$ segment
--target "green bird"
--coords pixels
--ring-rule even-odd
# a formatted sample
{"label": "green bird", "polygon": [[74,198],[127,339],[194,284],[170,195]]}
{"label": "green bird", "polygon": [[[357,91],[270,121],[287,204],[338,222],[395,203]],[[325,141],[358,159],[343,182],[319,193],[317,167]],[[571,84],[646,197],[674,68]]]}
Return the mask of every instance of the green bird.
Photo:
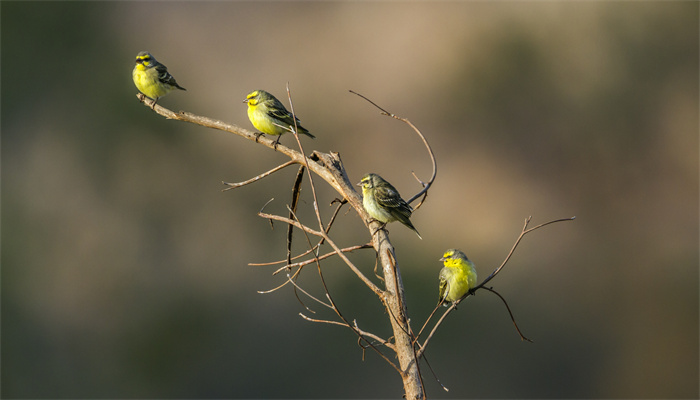
{"label": "green bird", "polygon": [[439,274],[439,301],[444,303],[443,305],[447,306],[449,301],[453,303],[460,299],[472,288],[476,286],[477,275],[474,264],[467,257],[462,251],[455,249],[448,249],[438,261],[443,261],[444,265]]}
{"label": "green bird", "polygon": [[168,71],[166,66],[160,63],[148,52],[142,51],[136,56],[136,63],[132,73],[132,77],[135,85],[140,92],[154,100],[152,107],[153,109],[159,98],[167,94],[176,89],[187,90],[176,83],[175,79]]}
{"label": "green bird", "polygon": [[275,146],[279,141],[282,134],[292,131],[295,127],[295,120],[297,133],[306,135],[312,138],[316,137],[301,125],[299,119],[292,115],[276,97],[269,93],[263,90],[255,90],[247,95],[244,101],[248,106],[248,116],[254,127],[264,134],[278,136]]}
{"label": "green bird", "polygon": [[373,173],[369,173],[364,176],[358,185],[362,187],[363,199],[363,204],[364,208],[371,217],[384,224],[395,221],[398,221],[412,230],[422,239],[421,235],[413,225],[409,219],[413,211],[412,207],[402,199],[398,191],[388,182],[378,175]]}

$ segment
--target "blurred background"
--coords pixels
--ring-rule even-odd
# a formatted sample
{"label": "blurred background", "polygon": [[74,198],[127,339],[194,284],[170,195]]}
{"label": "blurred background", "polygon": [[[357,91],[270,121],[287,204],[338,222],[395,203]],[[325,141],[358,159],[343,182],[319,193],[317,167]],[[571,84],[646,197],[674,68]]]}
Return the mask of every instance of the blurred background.
{"label": "blurred background", "polygon": [[[422,143],[406,125],[386,117],[348,90],[358,91],[392,112],[411,120],[428,137],[438,159],[438,176],[426,202],[411,218],[425,240],[397,223],[388,227],[401,266],[413,328],[418,330],[437,301],[438,259],[448,247],[464,249],[483,279],[503,261],[528,215],[534,224],[575,215],[576,221],[556,224],[527,235],[493,285],[507,299],[521,329],[534,343],[521,342],[499,298],[483,291],[465,301],[434,336],[426,355],[447,393],[421,364],[429,398],[694,398],[698,397],[698,2],[293,2],[2,2],[2,398],[398,398],[404,393],[398,374],[370,350],[364,357],[351,330],[304,321],[298,314],[334,320],[333,314],[305,298],[306,310],[288,286],[270,294],[256,293],[282,284],[285,277],[270,275],[278,266],[256,267],[247,263],[283,260],[285,253],[285,228],[255,216],[271,197],[266,211],[284,214],[296,168],[286,169],[253,185],[222,193],[222,181],[241,182],[287,161],[283,156],[232,134],[166,120],[138,102],[131,75],[136,53],[147,49],[188,89],[160,99],[161,106],[208,116],[251,129],[242,100],[253,89],[266,89],[286,102],[285,85],[289,83],[298,117],[318,139],[301,138],[307,151],[339,151],[353,183],[368,171],[381,174],[407,198],[421,189],[410,172],[428,180],[432,170]],[[379,300],[338,261],[327,261],[322,269],[332,294],[346,318],[385,338],[392,334]],[[341,246],[366,243],[370,235],[353,210],[340,214],[332,233]],[[323,296],[316,268],[304,270],[299,284],[315,296]],[[349,256],[373,278],[374,253],[368,249]],[[335,193],[318,184],[322,215],[328,220]],[[309,185],[305,181],[300,217],[313,225]],[[296,251],[306,247],[297,231]]]}

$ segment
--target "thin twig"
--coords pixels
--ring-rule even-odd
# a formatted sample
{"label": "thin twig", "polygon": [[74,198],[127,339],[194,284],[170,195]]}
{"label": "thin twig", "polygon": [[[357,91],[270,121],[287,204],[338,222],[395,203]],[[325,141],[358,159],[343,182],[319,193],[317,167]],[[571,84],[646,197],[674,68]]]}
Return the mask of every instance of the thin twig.
{"label": "thin twig", "polygon": [[438,321],[435,325],[426,339],[421,346],[420,350],[418,352],[418,357],[421,357],[425,351],[429,342],[437,330],[437,328],[441,325],[443,321],[447,316],[450,313],[456,308],[456,303],[452,303]]}
{"label": "thin twig", "polygon": [[428,367],[437,383],[441,386],[444,391],[449,392],[449,388],[448,388],[444,385],[442,383],[437,376],[435,372],[431,366],[426,356],[423,351],[422,356],[423,360],[425,361],[428,366]]}
{"label": "thin twig", "polygon": [[548,225],[559,222],[571,221],[575,220],[575,216],[568,218],[559,219],[546,222],[529,229],[527,227],[532,218],[530,215],[525,221],[524,225],[520,234],[510,251],[501,265],[495,270],[482,282],[470,291],[474,291],[482,287],[486,284],[497,275],[510,259],[519,243],[525,235],[533,231]]}
{"label": "thin twig", "polygon": [[[428,182],[423,182],[412,172],[413,174],[423,187],[423,189],[405,202],[411,203],[421,196],[425,194],[427,195],[427,192],[435,180],[437,172],[437,164],[434,153],[427,140],[420,130],[407,119],[396,115],[387,111],[365,96],[352,90],[348,91],[362,98],[380,110],[382,115],[385,115],[403,122],[410,126],[420,137],[427,150],[431,160],[432,168],[432,175]],[[417,209],[422,203],[425,198],[424,199],[413,209]]]}
{"label": "thin twig", "polygon": [[[287,265],[276,270],[272,274],[273,276],[289,268],[302,267],[314,263],[316,259],[307,260]],[[365,244],[363,245],[358,245],[345,248],[341,249],[342,252],[351,252],[355,250],[373,248],[371,244]],[[318,256],[317,258],[319,261],[337,255],[335,251]]]}
{"label": "thin twig", "polygon": [[[370,332],[364,331],[357,326],[357,321],[354,321],[354,326],[355,330],[363,336],[366,336],[377,341],[377,343],[381,343],[382,345],[387,347],[395,351],[396,349],[394,346],[394,344]],[[300,312],[299,314],[301,317],[310,322],[317,322],[325,324],[335,325],[344,327],[348,329],[348,325],[345,322],[333,321],[325,319],[316,319],[308,317]]]}
{"label": "thin twig", "polygon": [[[289,215],[290,220],[296,211],[300,195],[301,188],[300,188],[306,166],[300,166],[298,171],[293,185],[292,196],[292,200],[290,206]],[[288,224],[287,241],[287,256],[286,261],[287,265],[291,264],[292,256],[292,252],[293,226]]]}
{"label": "thin twig", "polygon": [[[325,229],[326,233],[329,233],[333,223],[335,221],[338,214],[343,205],[347,204],[347,200],[338,200],[339,204],[336,208],[326,228]],[[320,239],[317,245],[312,248],[307,250],[303,253],[300,254],[293,257],[292,260],[295,260],[305,256],[312,252],[316,251],[319,246],[324,243],[324,239]],[[277,261],[263,263],[250,263],[247,265],[254,266],[267,266],[279,264],[285,264],[288,260],[281,260]],[[361,248],[371,247],[371,245],[364,245]],[[290,266],[298,266],[295,264],[290,264]],[[272,274],[275,275],[276,272]]]}
{"label": "thin twig", "polygon": [[264,173],[245,181],[236,183],[231,183],[222,181],[222,184],[229,186],[229,187],[222,189],[222,192],[240,187],[256,182],[261,179],[270,175],[273,173],[278,171],[288,166],[295,164],[295,161],[288,161],[283,164],[272,169]]}
{"label": "thin twig", "polygon": [[280,221],[289,224],[293,225],[298,228],[315,236],[324,237],[323,231],[322,233],[306,226],[296,221],[289,219],[289,218],[276,215],[259,212],[257,215],[263,218]]}
{"label": "thin twig", "polygon": [[414,339],[414,343],[417,342],[421,335],[424,330],[428,324],[429,322],[440,307],[444,303],[444,299],[441,299],[438,303],[425,322]]}
{"label": "thin twig", "polygon": [[292,278],[289,274],[287,274],[287,278],[289,282],[290,283],[298,290],[300,291],[313,300],[331,309],[335,309],[335,307],[331,304],[326,303],[310,294],[298,285]]}
{"label": "thin twig", "polygon": [[[264,291],[258,291],[259,294],[267,294],[271,293],[280,289],[289,283],[288,279],[287,281],[286,279],[282,284],[272,289]],[[293,277],[294,278],[300,273],[300,269],[296,271]],[[314,311],[310,310],[308,310],[312,312]]]}
{"label": "thin twig", "polygon": [[520,330],[517,324],[509,306],[505,299],[496,291],[491,288],[483,286],[482,288],[496,295],[501,299],[505,306],[508,312],[516,330],[520,337],[522,341],[527,341],[531,343],[533,342],[532,340],[524,336]]}

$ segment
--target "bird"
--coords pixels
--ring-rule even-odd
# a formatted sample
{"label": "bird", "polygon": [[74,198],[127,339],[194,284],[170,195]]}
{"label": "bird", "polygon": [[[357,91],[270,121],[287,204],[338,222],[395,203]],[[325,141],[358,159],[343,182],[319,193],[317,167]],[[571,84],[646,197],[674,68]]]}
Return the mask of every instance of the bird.
{"label": "bird", "polygon": [[243,102],[248,104],[248,116],[253,126],[263,134],[278,136],[274,146],[278,144],[282,134],[289,132],[295,129],[297,133],[306,135],[312,138],[316,138],[308,130],[301,125],[299,119],[292,115],[277,98],[270,93],[263,90],[254,90],[248,94]]}
{"label": "bird", "polygon": [[141,51],[136,57],[136,63],[132,73],[132,77],[135,85],[139,91],[155,101],[150,108],[154,108],[159,98],[176,89],[187,90],[180,86],[172,75],[168,71],[166,66],[160,63],[147,51]]}
{"label": "bird", "polygon": [[409,219],[413,211],[412,207],[402,199],[398,191],[388,182],[378,175],[373,173],[368,173],[363,177],[358,185],[362,187],[363,199],[363,205],[368,214],[374,219],[384,224],[394,221],[398,221],[412,230],[422,239],[421,235],[413,225]]}
{"label": "bird", "polygon": [[444,252],[443,257],[438,260],[443,261],[444,265],[439,274],[439,302],[446,306],[448,302],[455,303],[468,293],[468,291],[476,286],[477,274],[475,268],[474,263],[468,259],[464,252],[456,249],[450,249]]}

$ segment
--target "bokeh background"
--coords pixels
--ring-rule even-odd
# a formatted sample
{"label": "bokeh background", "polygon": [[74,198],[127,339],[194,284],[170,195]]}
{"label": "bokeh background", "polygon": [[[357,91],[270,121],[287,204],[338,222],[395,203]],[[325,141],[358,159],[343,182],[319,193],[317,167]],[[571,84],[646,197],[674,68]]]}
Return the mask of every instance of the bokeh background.
{"label": "bokeh background", "polygon": [[[284,162],[284,157],[237,136],[161,118],[137,101],[130,73],[138,51],[150,50],[187,89],[160,100],[164,107],[205,115],[251,129],[242,100],[251,89],[267,89],[283,99],[289,82],[297,114],[318,139],[304,141],[307,150],[339,151],[352,181],[371,171],[383,175],[408,198],[420,189],[410,172],[427,180],[431,164],[414,132],[347,91],[351,88],[416,124],[430,140],[438,160],[438,177],[425,205],[412,217],[424,240],[398,224],[389,227],[403,273],[412,325],[417,330],[435,305],[440,254],[449,247],[461,248],[473,259],[482,278],[502,262],[529,214],[534,224],[575,215],[576,221],[556,224],[527,236],[493,285],[506,297],[522,330],[535,343],[521,343],[501,302],[486,292],[469,299],[442,326],[426,353],[431,367],[450,392],[444,392],[422,363],[427,395],[436,398],[698,398],[698,2],[2,2],[2,398],[397,398],[403,394],[400,377],[371,351],[363,357],[352,331],[308,322],[297,314],[333,319],[333,314],[305,298],[306,310],[288,286],[265,296],[256,292],[277,287],[285,278],[270,275],[276,267],[253,267],[247,263],[282,260],[286,230],[255,215],[270,198],[269,212],[285,213],[295,168],[282,171],[254,185],[223,193],[221,181],[242,181]],[[332,294],[347,318],[382,337],[390,336],[389,324],[377,298],[340,263],[330,260],[323,267]],[[332,233],[342,246],[368,242],[369,234],[353,210],[339,216]],[[323,296],[315,268],[304,271],[299,284],[315,295]],[[369,249],[350,256],[371,277],[374,254]],[[334,194],[320,185],[321,213],[328,219]],[[301,218],[312,222],[310,189],[304,186]],[[305,248],[299,234],[296,250]]]}

